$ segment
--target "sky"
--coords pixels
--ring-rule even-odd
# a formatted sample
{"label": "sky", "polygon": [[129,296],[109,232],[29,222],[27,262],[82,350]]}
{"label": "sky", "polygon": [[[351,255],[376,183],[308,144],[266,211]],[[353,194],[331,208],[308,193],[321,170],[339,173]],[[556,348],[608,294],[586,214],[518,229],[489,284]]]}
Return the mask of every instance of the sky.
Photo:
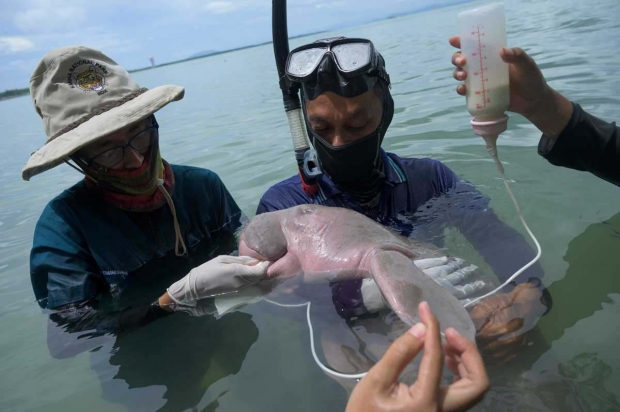
{"label": "sky", "polygon": [[[71,45],[82,45],[101,50],[129,70],[148,66],[150,54],[158,64],[186,58],[205,50],[226,50],[271,40],[271,0],[9,0],[0,0],[0,91],[27,87],[30,76],[43,55],[54,48]],[[289,36],[358,25],[370,21],[443,4],[459,3],[463,0],[288,0]]]}

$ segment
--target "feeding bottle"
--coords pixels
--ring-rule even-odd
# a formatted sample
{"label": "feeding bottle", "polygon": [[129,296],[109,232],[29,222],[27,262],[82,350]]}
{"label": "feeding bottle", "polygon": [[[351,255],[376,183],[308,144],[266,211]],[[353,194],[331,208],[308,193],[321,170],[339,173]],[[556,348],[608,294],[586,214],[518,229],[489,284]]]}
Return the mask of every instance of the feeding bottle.
{"label": "feeding bottle", "polygon": [[508,116],[504,114],[510,103],[509,76],[508,65],[500,58],[500,50],[507,45],[506,37],[504,3],[496,3],[490,5],[466,11],[459,14],[459,21],[461,40],[461,50],[466,59],[466,64],[464,68],[467,72],[466,86],[467,109],[475,117],[471,122],[474,132],[484,138],[489,153],[496,158],[496,141],[500,133],[506,130],[507,126]]}
{"label": "feeding bottle", "polygon": [[465,82],[467,90],[467,109],[477,121],[488,121],[502,118],[510,102],[508,65],[500,58],[500,49],[507,46],[506,35],[504,6],[501,2],[459,13],[459,21],[462,53],[467,60],[464,69],[469,73]]}
{"label": "feeding bottle", "polygon": [[506,36],[504,6],[501,2],[459,13],[458,17],[460,29],[462,55],[466,58],[465,70],[469,73],[466,80],[467,94],[467,108],[474,118],[471,122],[474,132],[484,138],[488,152],[492,157],[501,175],[508,193],[514,204],[521,222],[537,247],[537,256],[516,272],[503,284],[494,290],[465,304],[468,307],[496,293],[519,276],[541,258],[542,250],[539,243],[526,223],[516,199],[505,176],[502,164],[498,157],[496,143],[499,134],[507,129],[508,116],[504,113],[510,105],[509,67],[500,57],[500,50],[507,45]]}

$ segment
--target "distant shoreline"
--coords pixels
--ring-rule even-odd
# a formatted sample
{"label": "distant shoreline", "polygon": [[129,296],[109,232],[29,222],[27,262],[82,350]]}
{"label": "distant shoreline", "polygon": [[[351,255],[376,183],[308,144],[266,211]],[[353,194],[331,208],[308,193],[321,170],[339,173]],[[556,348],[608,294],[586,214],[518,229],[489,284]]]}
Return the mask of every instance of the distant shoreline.
{"label": "distant shoreline", "polygon": [[[150,67],[149,66],[128,71],[131,73],[143,71],[162,67],[166,66],[185,62],[214,56],[237,51],[258,47],[263,46],[269,44],[273,44],[271,40],[263,42],[244,46],[232,49],[220,51],[216,51],[205,55],[195,56],[180,60],[178,60],[161,64]],[[319,31],[317,32],[308,33],[291,37],[289,37],[289,40],[312,35],[319,34],[326,31]]]}
{"label": "distant shoreline", "polygon": [[[212,53],[169,62],[149,67],[149,66],[132,70],[128,70],[129,73],[134,73],[158,68],[180,63],[214,56],[241,50],[258,47],[272,43],[272,41],[266,41],[261,43],[249,45],[222,51],[217,51]],[[0,101],[14,98],[30,94],[29,93],[29,88],[22,89],[18,89],[10,90],[0,93]],[[325,31],[321,31],[317,32],[314,32],[291,37],[288,39],[293,39],[306,36],[323,33]]]}
{"label": "distant shoreline", "polygon": [[0,93],[0,101],[18,97],[29,94],[29,88],[25,88],[23,89],[18,89],[8,90],[4,92]]}
{"label": "distant shoreline", "polygon": [[[272,43],[271,40],[263,42],[244,46],[228,50],[218,51],[204,55],[191,57],[184,59],[169,62],[153,66],[149,66],[132,70],[128,70],[129,74],[158,68],[185,62],[214,56],[232,52],[263,46]],[[391,15],[384,18],[369,21],[361,24],[361,25],[373,23],[380,21],[387,20],[424,12],[441,8],[455,6],[461,4],[471,2],[475,0],[461,0],[450,3],[440,3],[432,6],[428,6],[421,9],[409,12],[404,12]],[[10,90],[0,93],[0,101],[14,98],[29,94],[29,88],[19,89]],[[302,37],[314,35],[334,30],[336,29],[329,29],[316,32],[302,34],[288,38],[290,40]]]}

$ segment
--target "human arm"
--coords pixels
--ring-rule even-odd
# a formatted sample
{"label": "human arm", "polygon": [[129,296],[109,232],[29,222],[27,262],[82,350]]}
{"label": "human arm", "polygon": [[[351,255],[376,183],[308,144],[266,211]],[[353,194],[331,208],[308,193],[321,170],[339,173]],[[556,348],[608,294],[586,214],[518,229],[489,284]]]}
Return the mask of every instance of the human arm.
{"label": "human arm", "polygon": [[199,316],[215,313],[218,309],[216,299],[206,299],[237,291],[248,285],[255,283],[263,277],[266,271],[266,262],[247,267],[246,263],[256,263],[253,259],[223,255],[216,258],[194,269],[187,275],[169,288],[172,293],[166,292],[159,298],[157,303],[127,307],[119,311],[106,311],[100,309],[98,300],[94,299],[67,304],[52,310],[50,316],[50,325],[48,329],[48,345],[51,355],[57,358],[65,358],[99,347],[103,335],[121,335],[147,325],[176,311],[186,312],[193,316]]}
{"label": "human arm", "polygon": [[[439,326],[427,303],[423,301],[418,308],[422,322],[416,325],[393,343],[382,358],[355,387],[347,405],[347,412],[386,411],[461,411],[469,409],[481,401],[489,386],[489,381],[481,358],[473,342],[469,341],[452,328],[446,329],[446,342],[444,350],[442,350]],[[416,382],[410,386],[401,383],[397,380],[405,367],[412,361],[423,347],[424,353]],[[440,386],[444,361],[455,375],[455,381],[450,386]]]}
{"label": "human arm", "polygon": [[132,331],[165,317],[169,314],[157,306],[151,304],[128,307],[120,311],[106,311],[99,309],[99,302],[93,299],[87,301],[68,304],[50,311],[47,336],[47,344],[51,356],[58,359],[63,359],[71,357],[83,352],[93,350],[100,346],[106,340],[106,336],[118,336]]}
{"label": "human arm", "polygon": [[[500,220],[489,205],[490,200],[478,191],[469,183],[460,179],[445,166],[441,165],[443,169],[439,174],[449,180],[453,186],[444,196],[434,200],[434,206],[446,210],[444,222],[458,229],[475,249],[491,267],[501,283],[505,282],[518,270],[534,258],[535,253],[520,233]],[[505,359],[514,352],[514,348],[525,345],[528,341],[529,333],[538,319],[551,307],[551,299],[540,279],[545,275],[540,264],[536,263],[514,281],[519,286],[509,285],[493,296],[487,298],[476,304],[471,314],[476,326],[478,344],[484,354]]]}
{"label": "human arm", "polygon": [[[538,149],[539,154],[553,164],[591,173],[616,185],[620,185],[620,151],[619,130],[614,123],[608,123],[588,114],[578,105],[573,103],[549,86],[535,61],[520,48],[503,48],[499,54],[509,67],[510,85],[510,105],[508,110],[522,115],[537,127],[543,134]],[[457,51],[452,57],[452,62],[456,67],[453,78],[463,82],[467,77],[467,73],[463,68],[467,60]],[[460,47],[460,36],[452,36],[449,43],[456,48]],[[462,84],[457,87],[457,94],[466,95],[466,86]]]}
{"label": "human arm", "polygon": [[615,185],[620,187],[620,130],[615,123],[608,123],[585,112],[578,104],[573,104],[574,110],[567,126],[556,139],[543,135],[538,147],[538,153],[547,159],[551,164],[581,171],[587,171]]}
{"label": "human arm", "polygon": [[[172,309],[164,299],[168,297],[164,285],[149,288],[147,299],[155,299],[157,291],[161,286],[161,307],[152,306],[149,301],[142,300],[138,305],[128,302],[129,307],[116,307],[111,312],[106,306],[97,303],[106,297],[128,274],[122,271],[102,271],[91,253],[89,245],[82,233],[82,226],[74,222],[72,213],[60,202],[54,202],[44,211],[35,231],[30,266],[33,289],[38,302],[41,307],[51,312],[50,330],[53,335],[47,340],[51,352],[76,353],[81,351],[72,350],[69,346],[81,346],[90,339],[82,339],[78,342],[76,335],[93,337],[108,333],[117,334],[124,333],[145,325],[166,315],[165,310]],[[192,306],[193,314],[204,314],[215,310],[202,303]],[[203,272],[205,277],[218,278],[209,270],[196,270],[192,276]],[[148,270],[157,272],[157,264],[153,263]],[[174,267],[169,265],[167,269],[161,268],[168,271]],[[223,270],[222,275],[229,274]]]}

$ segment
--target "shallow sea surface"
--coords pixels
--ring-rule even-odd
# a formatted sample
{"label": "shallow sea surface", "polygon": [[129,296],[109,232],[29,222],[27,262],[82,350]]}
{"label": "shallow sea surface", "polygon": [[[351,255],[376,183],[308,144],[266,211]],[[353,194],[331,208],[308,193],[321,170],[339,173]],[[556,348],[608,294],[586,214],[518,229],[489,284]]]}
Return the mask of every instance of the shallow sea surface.
{"label": "shallow sea surface", "polygon": [[[46,140],[28,96],[0,102],[0,131],[3,141],[0,158],[0,410],[86,411],[163,410],[240,411],[343,410],[348,396],[338,383],[323,374],[311,359],[304,308],[284,309],[260,303],[218,319],[200,318],[178,322],[172,316],[129,335],[116,347],[113,339],[103,340],[100,349],[63,360],[50,357],[46,342],[47,318],[36,304],[29,280],[29,256],[34,226],[46,203],[81,177],[64,165],[24,183],[19,173],[27,157]],[[499,139],[499,152],[523,212],[542,245],[545,279],[554,299],[554,310],[537,324],[541,339],[515,362],[489,368],[493,387],[478,411],[620,411],[620,242],[620,189],[585,173],[553,167],[536,153],[540,133],[521,116],[512,115],[508,131]],[[277,83],[271,45],[267,45],[136,73],[136,80],[146,88],[168,83],[186,86],[186,97],[159,112],[162,155],[172,163],[205,167],[217,172],[248,217],[253,215],[261,195],[273,184],[296,173],[293,152]],[[396,115],[382,147],[403,157],[429,157],[440,160],[491,198],[491,205],[501,219],[523,233],[512,205],[480,138],[472,133],[464,99],[456,95],[447,37],[457,32],[457,13],[478,2],[391,19],[327,34],[370,38],[385,56],[392,81]],[[620,41],[620,3],[616,0],[508,0],[506,6],[509,45],[522,47],[535,58],[552,86],[596,116],[609,121],[620,119],[620,79],[618,72]],[[449,251],[483,265],[476,253],[458,233],[447,233]],[[292,40],[292,48],[314,38]]]}

